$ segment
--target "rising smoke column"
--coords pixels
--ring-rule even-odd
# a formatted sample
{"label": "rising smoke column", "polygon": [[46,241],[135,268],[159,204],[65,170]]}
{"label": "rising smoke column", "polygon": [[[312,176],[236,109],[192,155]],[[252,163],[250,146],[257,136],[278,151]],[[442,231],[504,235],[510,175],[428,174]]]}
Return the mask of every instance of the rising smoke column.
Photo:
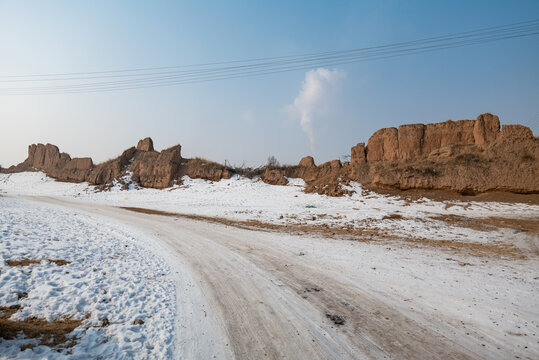
{"label": "rising smoke column", "polygon": [[293,104],[288,106],[288,111],[294,118],[299,119],[302,129],[308,136],[312,151],[314,149],[315,139],[312,126],[313,120],[316,116],[324,114],[328,112],[329,103],[329,99],[339,83],[345,76],[345,72],[338,70],[331,70],[324,68],[319,68],[307,72],[300,91]]}

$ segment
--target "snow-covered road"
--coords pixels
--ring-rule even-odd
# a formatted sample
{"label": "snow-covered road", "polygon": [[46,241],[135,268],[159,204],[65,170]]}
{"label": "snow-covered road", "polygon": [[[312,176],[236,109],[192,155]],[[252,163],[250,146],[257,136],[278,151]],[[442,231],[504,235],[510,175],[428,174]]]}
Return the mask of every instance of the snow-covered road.
{"label": "snow-covered road", "polygon": [[516,259],[488,258],[450,254],[435,248],[415,248],[382,241],[363,242],[255,231],[179,218],[137,213],[106,205],[48,197],[32,199],[53,206],[60,206],[121,224],[131,231],[152,239],[156,247],[165,247],[167,264],[181,264],[174,271],[178,303],[177,356],[181,358],[264,358],[324,359],[383,358],[444,359],[451,358],[493,358],[536,357],[538,352],[537,258]]}

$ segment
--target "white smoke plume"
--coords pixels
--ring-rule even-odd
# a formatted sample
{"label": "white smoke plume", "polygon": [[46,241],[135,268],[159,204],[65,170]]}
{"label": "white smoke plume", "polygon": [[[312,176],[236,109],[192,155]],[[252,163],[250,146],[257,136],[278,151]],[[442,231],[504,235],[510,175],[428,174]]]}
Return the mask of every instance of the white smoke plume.
{"label": "white smoke plume", "polygon": [[312,149],[314,149],[315,139],[312,126],[313,120],[316,116],[328,113],[330,99],[340,82],[345,76],[345,72],[338,70],[329,70],[325,68],[319,68],[317,69],[308,71],[305,75],[305,79],[302,85],[302,88],[292,105],[289,105],[288,110],[293,117],[299,119],[303,131],[307,134]]}

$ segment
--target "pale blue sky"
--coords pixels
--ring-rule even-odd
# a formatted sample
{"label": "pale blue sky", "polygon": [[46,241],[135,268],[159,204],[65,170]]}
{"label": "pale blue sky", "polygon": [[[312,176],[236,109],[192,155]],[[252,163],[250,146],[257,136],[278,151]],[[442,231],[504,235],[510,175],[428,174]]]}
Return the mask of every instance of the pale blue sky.
{"label": "pale blue sky", "polygon": [[[315,140],[314,151],[298,120],[287,110],[300,93],[307,70],[256,77],[178,86],[103,93],[26,96],[0,96],[0,165],[8,166],[24,160],[28,143],[52,142],[73,156],[92,156],[97,162],[115,156],[142,137],[151,136],[158,149],[181,143],[184,156],[201,156],[221,162],[228,160],[237,164],[261,165],[270,154],[285,163],[297,163],[303,155],[314,155],[317,163],[349,154],[351,146],[366,139],[378,128],[402,124],[474,118],[481,112],[491,112],[500,116],[502,123],[521,123],[531,127],[537,136],[539,126],[539,36],[535,36],[376,61],[338,66],[329,69],[345,74],[325,96],[325,111],[313,115],[311,127]],[[109,70],[189,64],[347,49],[405,41],[539,18],[539,1],[191,1],[0,1],[0,76]]]}

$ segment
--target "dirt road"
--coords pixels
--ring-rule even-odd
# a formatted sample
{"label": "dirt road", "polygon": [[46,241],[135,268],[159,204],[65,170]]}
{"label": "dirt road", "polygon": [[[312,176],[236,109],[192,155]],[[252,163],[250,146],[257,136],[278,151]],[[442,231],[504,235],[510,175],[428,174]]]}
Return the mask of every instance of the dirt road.
{"label": "dirt road", "polygon": [[[318,261],[297,251],[289,242],[295,239],[291,235],[247,230],[222,225],[171,217],[137,213],[108,206],[41,197],[32,199],[53,204],[70,207],[127,224],[152,236],[177,262],[187,265],[193,284],[180,283],[185,279],[179,279],[178,335],[180,357],[191,358],[204,349],[205,353],[220,358],[251,359],[360,359],[368,358],[431,359],[506,358],[512,351],[500,347],[495,337],[486,337],[479,330],[465,329],[441,309],[433,316],[432,312],[408,311],[408,307],[394,305],[400,300],[386,289],[382,282],[377,290],[374,284],[365,284],[354,268],[339,264],[339,259]],[[340,240],[310,239],[316,246],[316,241],[335,242]],[[187,287],[195,287],[188,292]]]}

